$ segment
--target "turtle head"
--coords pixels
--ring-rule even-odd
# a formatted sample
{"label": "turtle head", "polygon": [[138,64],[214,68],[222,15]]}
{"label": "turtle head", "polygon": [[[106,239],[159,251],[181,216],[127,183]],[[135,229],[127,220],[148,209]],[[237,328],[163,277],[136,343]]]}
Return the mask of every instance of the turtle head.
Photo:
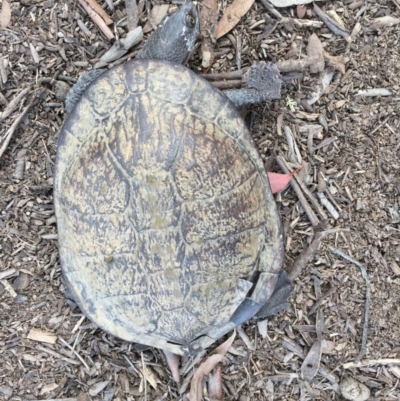
{"label": "turtle head", "polygon": [[199,35],[199,14],[194,4],[190,2],[183,5],[178,11],[171,15],[166,16],[149,38],[137,56],[137,58],[146,59],[159,59],[183,64],[191,52]]}

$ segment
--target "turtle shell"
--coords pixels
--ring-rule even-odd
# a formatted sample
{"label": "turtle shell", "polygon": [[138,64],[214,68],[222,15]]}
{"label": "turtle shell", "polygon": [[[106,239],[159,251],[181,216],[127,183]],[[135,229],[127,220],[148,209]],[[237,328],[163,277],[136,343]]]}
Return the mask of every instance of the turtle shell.
{"label": "turtle shell", "polygon": [[231,317],[246,298],[263,305],[271,295],[281,269],[283,254],[283,238],[280,220],[261,158],[242,119],[233,104],[216,88],[184,66],[156,60],[133,60],[112,69],[100,76],[87,90],[67,119],[60,135],[57,153],[54,198],[57,220],[61,267],[67,285],[81,309],[96,325],[119,338],[161,348],[181,355],[191,353],[207,346],[234,327]]}

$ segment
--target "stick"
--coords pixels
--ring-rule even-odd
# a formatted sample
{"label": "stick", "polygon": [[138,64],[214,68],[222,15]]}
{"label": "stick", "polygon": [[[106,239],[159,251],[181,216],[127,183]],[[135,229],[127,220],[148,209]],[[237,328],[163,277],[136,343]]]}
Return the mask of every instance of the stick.
{"label": "stick", "polygon": [[325,197],[324,193],[320,192],[317,192],[317,195],[322,205],[325,206],[325,207],[335,220],[336,220],[339,218],[339,214],[335,209],[331,202]]}
{"label": "stick", "polygon": [[348,31],[347,31],[339,25],[331,18],[323,12],[321,8],[319,8],[314,2],[314,11],[331,31],[335,34],[346,38],[350,35]]}
{"label": "stick", "polygon": [[85,0],[78,0],[80,4],[85,10],[104,35],[105,35],[108,40],[114,39],[114,35],[103,19],[95,11]]}
{"label": "stick", "polygon": [[394,364],[396,365],[400,364],[400,359],[383,358],[383,359],[372,360],[368,360],[357,362],[352,362],[346,363],[342,365],[344,369],[356,368],[360,367],[364,367],[377,364],[384,365]]}
{"label": "stick", "polygon": [[366,295],[365,310],[363,330],[362,340],[361,347],[359,354],[355,360],[356,365],[362,358],[366,352],[367,334],[368,328],[369,314],[371,299],[371,293],[370,282],[368,277],[367,272],[363,265],[354,259],[344,253],[338,249],[331,247],[330,249],[336,254],[359,267],[363,278],[364,278],[366,285]]}
{"label": "stick", "polygon": [[19,105],[22,99],[24,98],[31,88],[30,86],[23,90],[10,101],[7,106],[1,114],[0,112],[0,122],[2,121],[10,115]]}
{"label": "stick", "polygon": [[26,114],[33,102],[30,103],[24,108],[22,112],[15,120],[11,126],[8,130],[5,135],[4,141],[0,149],[0,158],[1,158],[5,151],[16,129],[23,118]]}
{"label": "stick", "polygon": [[229,80],[227,81],[212,81],[211,83],[216,87],[220,89],[235,89],[239,88],[239,90],[242,86],[242,81],[240,80]]}
{"label": "stick", "polygon": [[[318,218],[312,209],[305,197],[300,187],[295,180],[291,179],[290,183],[298,198],[309,219],[313,227],[319,226],[320,222]],[[283,172],[287,174],[290,173],[290,172],[283,158],[277,155],[276,159]]]}
{"label": "stick", "polygon": [[95,12],[99,15],[101,16],[101,17],[107,25],[111,25],[113,22],[113,21],[103,9],[96,1],[97,0],[86,0],[86,1],[90,7],[92,7]]}

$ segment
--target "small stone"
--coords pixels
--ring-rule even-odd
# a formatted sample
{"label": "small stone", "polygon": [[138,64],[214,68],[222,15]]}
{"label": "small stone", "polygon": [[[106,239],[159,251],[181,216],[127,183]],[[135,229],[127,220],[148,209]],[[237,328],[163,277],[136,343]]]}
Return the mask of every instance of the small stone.
{"label": "small stone", "polygon": [[367,400],[370,396],[370,392],[369,388],[362,383],[356,380],[352,377],[349,376],[344,378],[340,384],[340,389],[343,397],[348,400],[353,401],[363,401]]}
{"label": "small stone", "polygon": [[64,101],[70,89],[70,87],[66,82],[62,81],[56,81],[54,85],[54,90],[56,98],[60,100]]}
{"label": "small stone", "polygon": [[24,295],[18,295],[14,297],[13,300],[14,303],[23,303],[28,301],[28,297]]}

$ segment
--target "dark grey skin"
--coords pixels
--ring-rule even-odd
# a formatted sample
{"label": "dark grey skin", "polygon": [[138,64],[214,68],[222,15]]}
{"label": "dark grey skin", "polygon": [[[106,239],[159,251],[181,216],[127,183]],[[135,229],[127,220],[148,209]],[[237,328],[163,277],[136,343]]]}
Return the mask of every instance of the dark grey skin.
{"label": "dark grey skin", "polygon": [[[136,57],[140,59],[158,59],[172,62],[182,64],[186,61],[193,49],[196,41],[199,36],[199,16],[196,7],[190,2],[185,4],[175,13],[166,17],[148,39],[145,44]],[[235,90],[227,90],[223,92],[234,104],[238,108],[251,104],[259,103],[266,100],[279,99],[281,81],[279,71],[275,65],[262,62],[258,62],[253,65],[245,77],[246,88]],[[71,112],[74,106],[80,98],[88,86],[100,75],[107,69],[98,69],[89,71],[79,78],[78,82],[73,87],[68,94],[65,103],[67,113]]]}
{"label": "dark grey skin", "polygon": [[[159,59],[176,63],[183,64],[189,56],[199,35],[199,16],[196,8],[192,2],[184,4],[175,14],[166,17],[152,34],[136,57],[140,59]],[[257,62],[250,68],[245,77],[246,88],[238,90],[228,90],[223,93],[239,108],[246,105],[259,103],[266,100],[279,99],[281,82],[279,71],[275,65],[262,62]],[[237,309],[230,320],[237,325],[244,323],[252,317],[263,318],[273,315],[288,307],[288,299],[292,290],[291,281],[286,272],[282,270],[273,294],[265,305],[259,304],[248,297]],[[88,86],[100,75],[107,70],[99,69],[90,71],[82,76],[69,92],[66,99],[66,109],[69,114]]]}

